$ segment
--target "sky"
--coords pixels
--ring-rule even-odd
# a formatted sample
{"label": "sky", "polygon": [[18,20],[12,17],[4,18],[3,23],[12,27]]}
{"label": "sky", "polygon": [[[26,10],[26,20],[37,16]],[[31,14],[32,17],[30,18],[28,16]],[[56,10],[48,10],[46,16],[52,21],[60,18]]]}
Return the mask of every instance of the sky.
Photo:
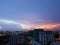
{"label": "sky", "polygon": [[7,23],[7,20],[11,21],[9,20],[16,22],[22,23],[24,25],[23,28],[30,28],[28,29],[33,28],[39,28],[48,29],[52,29],[57,30],[55,29],[60,29],[59,26],[60,28],[60,0],[0,0],[0,19],[3,20],[4,20],[3,22],[6,23],[4,22],[5,20]]}

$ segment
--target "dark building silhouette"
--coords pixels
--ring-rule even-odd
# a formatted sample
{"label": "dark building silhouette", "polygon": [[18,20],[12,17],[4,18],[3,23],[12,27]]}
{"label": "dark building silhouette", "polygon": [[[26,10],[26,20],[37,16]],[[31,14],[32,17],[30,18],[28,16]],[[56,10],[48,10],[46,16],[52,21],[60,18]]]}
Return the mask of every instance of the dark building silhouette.
{"label": "dark building silhouette", "polygon": [[3,44],[5,44],[9,42],[9,37],[11,36],[7,33],[0,33],[0,45]]}
{"label": "dark building silhouette", "polygon": [[28,36],[32,37],[33,38],[37,41],[39,41],[39,32],[43,32],[45,30],[41,29],[35,29],[33,30],[28,32]]}
{"label": "dark building silhouette", "polygon": [[59,33],[56,33],[55,36],[55,38],[59,38]]}

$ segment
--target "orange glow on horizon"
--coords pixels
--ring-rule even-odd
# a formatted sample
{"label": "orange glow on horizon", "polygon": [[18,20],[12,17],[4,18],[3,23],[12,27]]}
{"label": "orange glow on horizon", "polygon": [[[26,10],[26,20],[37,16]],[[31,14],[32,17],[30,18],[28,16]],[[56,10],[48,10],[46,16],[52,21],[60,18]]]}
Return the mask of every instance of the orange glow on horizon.
{"label": "orange glow on horizon", "polygon": [[47,24],[39,26],[35,27],[38,29],[38,28],[45,29],[51,29],[58,28],[60,25],[60,24]]}

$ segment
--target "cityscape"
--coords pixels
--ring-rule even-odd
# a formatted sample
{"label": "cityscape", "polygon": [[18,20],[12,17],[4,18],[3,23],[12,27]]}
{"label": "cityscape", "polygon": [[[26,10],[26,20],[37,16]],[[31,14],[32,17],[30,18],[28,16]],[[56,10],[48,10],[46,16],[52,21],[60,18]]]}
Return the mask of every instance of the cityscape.
{"label": "cityscape", "polygon": [[0,0],[0,45],[60,45],[60,0]]}
{"label": "cityscape", "polygon": [[60,31],[45,31],[42,29],[35,29],[27,32],[25,31],[26,32],[20,31],[1,31],[0,34],[0,45],[60,45]]}

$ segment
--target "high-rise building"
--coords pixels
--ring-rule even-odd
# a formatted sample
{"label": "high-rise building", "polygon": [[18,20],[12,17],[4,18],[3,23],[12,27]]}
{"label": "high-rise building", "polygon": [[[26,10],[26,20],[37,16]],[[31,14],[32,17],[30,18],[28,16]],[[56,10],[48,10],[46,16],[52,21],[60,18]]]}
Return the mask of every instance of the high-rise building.
{"label": "high-rise building", "polygon": [[54,33],[51,31],[43,31],[45,32],[40,32],[39,35],[39,43],[40,41],[43,45],[47,45],[50,44],[53,40],[54,42]]}

